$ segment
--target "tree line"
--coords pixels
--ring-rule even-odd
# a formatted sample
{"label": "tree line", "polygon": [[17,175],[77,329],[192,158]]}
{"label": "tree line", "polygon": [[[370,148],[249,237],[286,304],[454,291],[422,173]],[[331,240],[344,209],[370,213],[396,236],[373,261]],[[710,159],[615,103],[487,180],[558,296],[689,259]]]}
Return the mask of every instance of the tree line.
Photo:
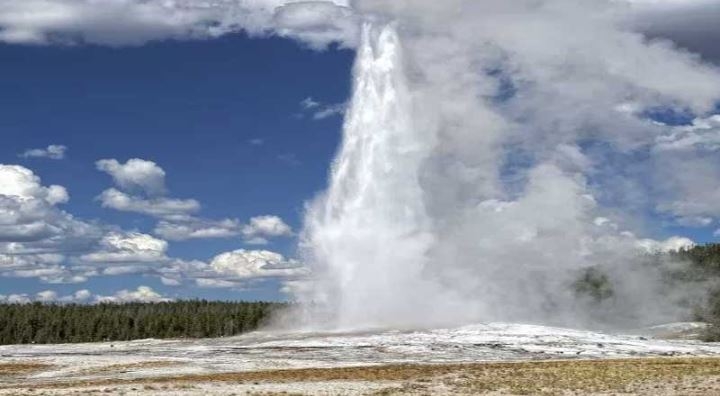
{"label": "tree line", "polygon": [[[0,305],[0,344],[63,343],[110,341],[120,341],[149,338],[198,338],[231,336],[254,330],[267,321],[274,311],[286,307],[286,303],[254,302],[224,302],[200,300],[149,303],[105,303],[92,305],[35,303],[21,304],[6,303]],[[665,273],[667,284],[687,283],[703,288],[703,293],[707,292],[707,298],[703,306],[696,307],[695,318],[712,324],[705,335],[706,341],[720,341],[720,244],[707,244],[670,253],[659,254],[649,258],[656,260],[669,259],[673,262],[685,264]],[[612,283],[601,268],[592,268],[581,274],[575,285],[576,292],[600,301],[613,297]]]}
{"label": "tree line", "polygon": [[95,305],[30,303],[26,304],[0,304],[0,344],[57,343],[68,343],[110,341],[119,341],[149,338],[197,338],[231,336],[254,330],[267,321],[272,312],[285,306],[287,304],[264,302],[222,302],[201,300],[148,303],[104,303]]}
{"label": "tree line", "polygon": [[706,304],[697,311],[695,315],[695,319],[707,322],[711,325],[704,334],[705,341],[712,341],[716,342],[720,341],[720,244],[707,244],[670,253],[675,260],[682,261],[689,264],[685,270],[678,273],[676,277],[685,280],[703,280],[709,285],[708,290]]}
{"label": "tree line", "polygon": [[[663,286],[668,290],[685,290],[699,296],[704,296],[703,300],[691,302],[688,308],[687,316],[677,320],[695,320],[705,322],[710,325],[704,334],[704,341],[720,341],[720,244],[705,244],[666,253],[657,253],[644,256],[639,265],[643,265],[657,268],[661,276]],[[573,285],[576,293],[590,298],[597,303],[614,298],[613,282],[601,266],[586,269],[580,273]],[[664,263],[673,263],[665,266]]]}

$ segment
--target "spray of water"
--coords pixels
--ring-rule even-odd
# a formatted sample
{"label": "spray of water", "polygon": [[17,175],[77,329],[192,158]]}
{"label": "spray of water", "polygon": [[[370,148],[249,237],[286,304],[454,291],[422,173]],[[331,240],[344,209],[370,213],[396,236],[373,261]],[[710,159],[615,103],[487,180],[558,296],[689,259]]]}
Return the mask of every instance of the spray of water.
{"label": "spray of water", "polygon": [[[720,77],[676,51],[646,45],[603,20],[588,18],[571,2],[549,0],[547,10],[528,3],[454,1],[463,7],[438,7],[434,1],[387,3],[367,0],[356,2],[360,11],[388,14],[401,23],[364,25],[354,68],[354,87],[343,130],[342,145],[333,164],[328,189],[308,206],[300,247],[313,274],[309,286],[298,297],[312,307],[309,320],[314,327],[349,328],[388,327],[420,327],[504,320],[582,326],[631,326],[680,319],[683,311],[676,301],[696,298],[686,290],[667,290],[661,281],[661,267],[643,264],[642,247],[661,247],[659,242],[637,238],[629,229],[632,224],[631,207],[611,196],[627,196],[630,190],[617,191],[621,181],[615,169],[603,168],[601,158],[617,154],[620,166],[628,152],[652,143],[655,134],[668,132],[619,106],[630,97],[637,103],[657,104],[657,97],[697,104],[697,98],[663,80],[642,75],[622,59],[632,52],[648,71],[658,66],[643,59],[661,57],[690,80],[704,76],[720,86]],[[600,266],[614,288],[610,297],[602,301],[578,294],[574,284],[584,270]],[[579,51],[585,38],[594,44],[597,37],[609,37],[607,48],[597,45],[596,53]],[[537,37],[517,37],[518,21],[535,28]],[[557,36],[558,32],[576,28],[591,35]],[[542,38],[552,37],[554,47],[538,50]],[[616,151],[594,148],[601,142],[623,147]],[[437,17],[425,19],[423,8]]]}
{"label": "spray of water", "polygon": [[[309,209],[304,242],[311,250],[311,262],[319,264],[314,270],[322,273],[317,291],[323,293],[317,297],[336,314],[335,325],[346,328],[359,323],[370,325],[401,323],[408,319],[398,314],[414,311],[414,307],[426,297],[423,293],[429,287],[420,277],[433,236],[429,231],[430,221],[425,211],[418,171],[432,146],[418,136],[413,125],[411,98],[402,68],[402,49],[396,32],[390,25],[378,30],[367,24],[363,29],[354,72],[355,78],[353,95],[345,123],[342,148],[333,166],[329,190]],[[369,310],[368,301],[393,301],[386,305],[375,305]],[[414,289],[417,293],[396,293]]]}

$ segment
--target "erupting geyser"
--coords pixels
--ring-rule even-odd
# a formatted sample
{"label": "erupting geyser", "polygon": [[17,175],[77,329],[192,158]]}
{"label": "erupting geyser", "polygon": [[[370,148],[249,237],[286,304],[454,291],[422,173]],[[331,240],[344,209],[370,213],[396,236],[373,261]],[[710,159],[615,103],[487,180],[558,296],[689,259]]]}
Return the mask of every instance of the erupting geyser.
{"label": "erupting geyser", "polygon": [[[590,1],[500,2],[454,1],[455,7],[434,1],[398,2],[357,1],[356,12],[367,17],[357,49],[352,97],[346,114],[342,143],[331,170],[328,190],[308,205],[301,241],[303,259],[311,269],[310,284],[299,296],[311,313],[306,325],[337,329],[425,327],[495,321],[529,322],[573,326],[631,327],[684,319],[693,300],[706,288],[663,283],[665,262],[646,265],[647,253],[685,244],[687,239],[652,240],[636,237],[646,212],[691,211],[700,206],[684,205],[684,175],[674,173],[672,166],[694,166],[704,160],[704,153],[693,157],[669,144],[687,132],[648,119],[645,111],[664,106],[708,114],[720,90],[720,73],[668,45],[647,42],[617,19],[613,4]],[[667,70],[683,77],[681,85],[666,81]],[[587,274],[592,291],[575,283]]]}
{"label": "erupting geyser", "polygon": [[[406,323],[405,313],[415,312],[426,296],[427,284],[423,284],[421,274],[432,239],[429,220],[425,210],[419,176],[420,166],[432,147],[418,136],[413,124],[412,102],[403,71],[402,51],[397,34],[391,25],[378,29],[366,24],[363,31],[354,71],[354,91],[346,118],[342,147],[333,165],[329,191],[312,206],[308,214],[304,241],[321,276],[317,285],[321,295],[316,296],[336,314],[335,325],[343,328],[361,323],[368,326]],[[389,304],[375,304],[386,300]]]}

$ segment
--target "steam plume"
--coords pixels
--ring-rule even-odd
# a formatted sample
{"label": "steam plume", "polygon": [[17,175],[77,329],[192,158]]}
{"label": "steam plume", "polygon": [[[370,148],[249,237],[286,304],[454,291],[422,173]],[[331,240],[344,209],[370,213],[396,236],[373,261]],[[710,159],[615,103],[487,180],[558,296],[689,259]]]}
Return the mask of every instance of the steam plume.
{"label": "steam plume", "polygon": [[[663,250],[663,242],[636,237],[650,220],[646,211],[680,220],[685,215],[670,203],[689,199],[681,192],[673,196],[646,182],[687,156],[658,149],[657,142],[677,133],[674,127],[647,119],[654,108],[708,116],[720,94],[720,72],[663,41],[650,41],[627,27],[613,3],[578,0],[512,1],[361,1],[352,4],[368,21],[363,29],[354,72],[354,90],[344,129],[342,146],[333,164],[328,190],[309,206],[301,245],[314,274],[313,285],[303,298],[318,303],[331,327],[420,326],[499,320],[537,321],[578,325],[635,325],[678,318],[677,294],[660,291],[658,269],[640,265],[643,250]],[[573,292],[572,284],[582,270],[602,265],[615,286],[615,300],[593,307]],[[720,175],[720,166],[697,154],[690,166],[711,166]],[[669,173],[662,185],[687,178]]]}

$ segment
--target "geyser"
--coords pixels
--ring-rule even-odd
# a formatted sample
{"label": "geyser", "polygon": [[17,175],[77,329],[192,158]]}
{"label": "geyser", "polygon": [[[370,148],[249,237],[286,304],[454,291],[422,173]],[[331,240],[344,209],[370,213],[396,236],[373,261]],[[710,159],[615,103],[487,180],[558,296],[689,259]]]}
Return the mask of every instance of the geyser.
{"label": "geyser", "polygon": [[[315,290],[322,293],[316,296],[334,312],[337,326],[403,324],[409,319],[406,315],[415,311],[432,285],[423,280],[422,273],[432,241],[431,223],[425,210],[419,176],[420,167],[432,148],[431,142],[419,135],[413,124],[412,101],[403,70],[402,48],[394,27],[374,28],[367,23],[363,29],[354,70],[354,89],[344,127],[342,147],[332,167],[330,189],[310,207],[307,217],[304,244],[309,250],[311,262],[316,264],[315,270],[320,276]],[[375,304],[379,301],[392,302],[387,304]]]}
{"label": "geyser", "polygon": [[[332,166],[328,190],[308,205],[301,243],[301,252],[313,275],[299,299],[311,305],[309,322],[312,326],[345,329],[377,327],[421,327],[495,321],[537,322],[576,326],[636,326],[680,319],[702,288],[668,288],[661,280],[665,263],[646,265],[644,254],[686,241],[672,238],[667,243],[635,236],[645,220],[641,205],[660,212],[664,202],[683,197],[658,194],[657,186],[646,185],[646,180],[668,174],[668,167],[689,157],[657,146],[678,135],[674,127],[649,120],[643,111],[663,106],[706,114],[720,93],[720,73],[663,43],[648,43],[612,18],[615,14],[591,1],[495,2],[453,0],[454,8],[434,1],[355,1],[354,8],[374,21],[394,20],[391,24],[364,22],[353,73],[355,84],[344,124],[342,145]],[[602,279],[612,284],[612,291],[581,296],[575,283],[587,270],[601,267]],[[669,71],[685,82],[684,89],[660,76]],[[666,185],[682,179],[674,173],[660,181]]]}

